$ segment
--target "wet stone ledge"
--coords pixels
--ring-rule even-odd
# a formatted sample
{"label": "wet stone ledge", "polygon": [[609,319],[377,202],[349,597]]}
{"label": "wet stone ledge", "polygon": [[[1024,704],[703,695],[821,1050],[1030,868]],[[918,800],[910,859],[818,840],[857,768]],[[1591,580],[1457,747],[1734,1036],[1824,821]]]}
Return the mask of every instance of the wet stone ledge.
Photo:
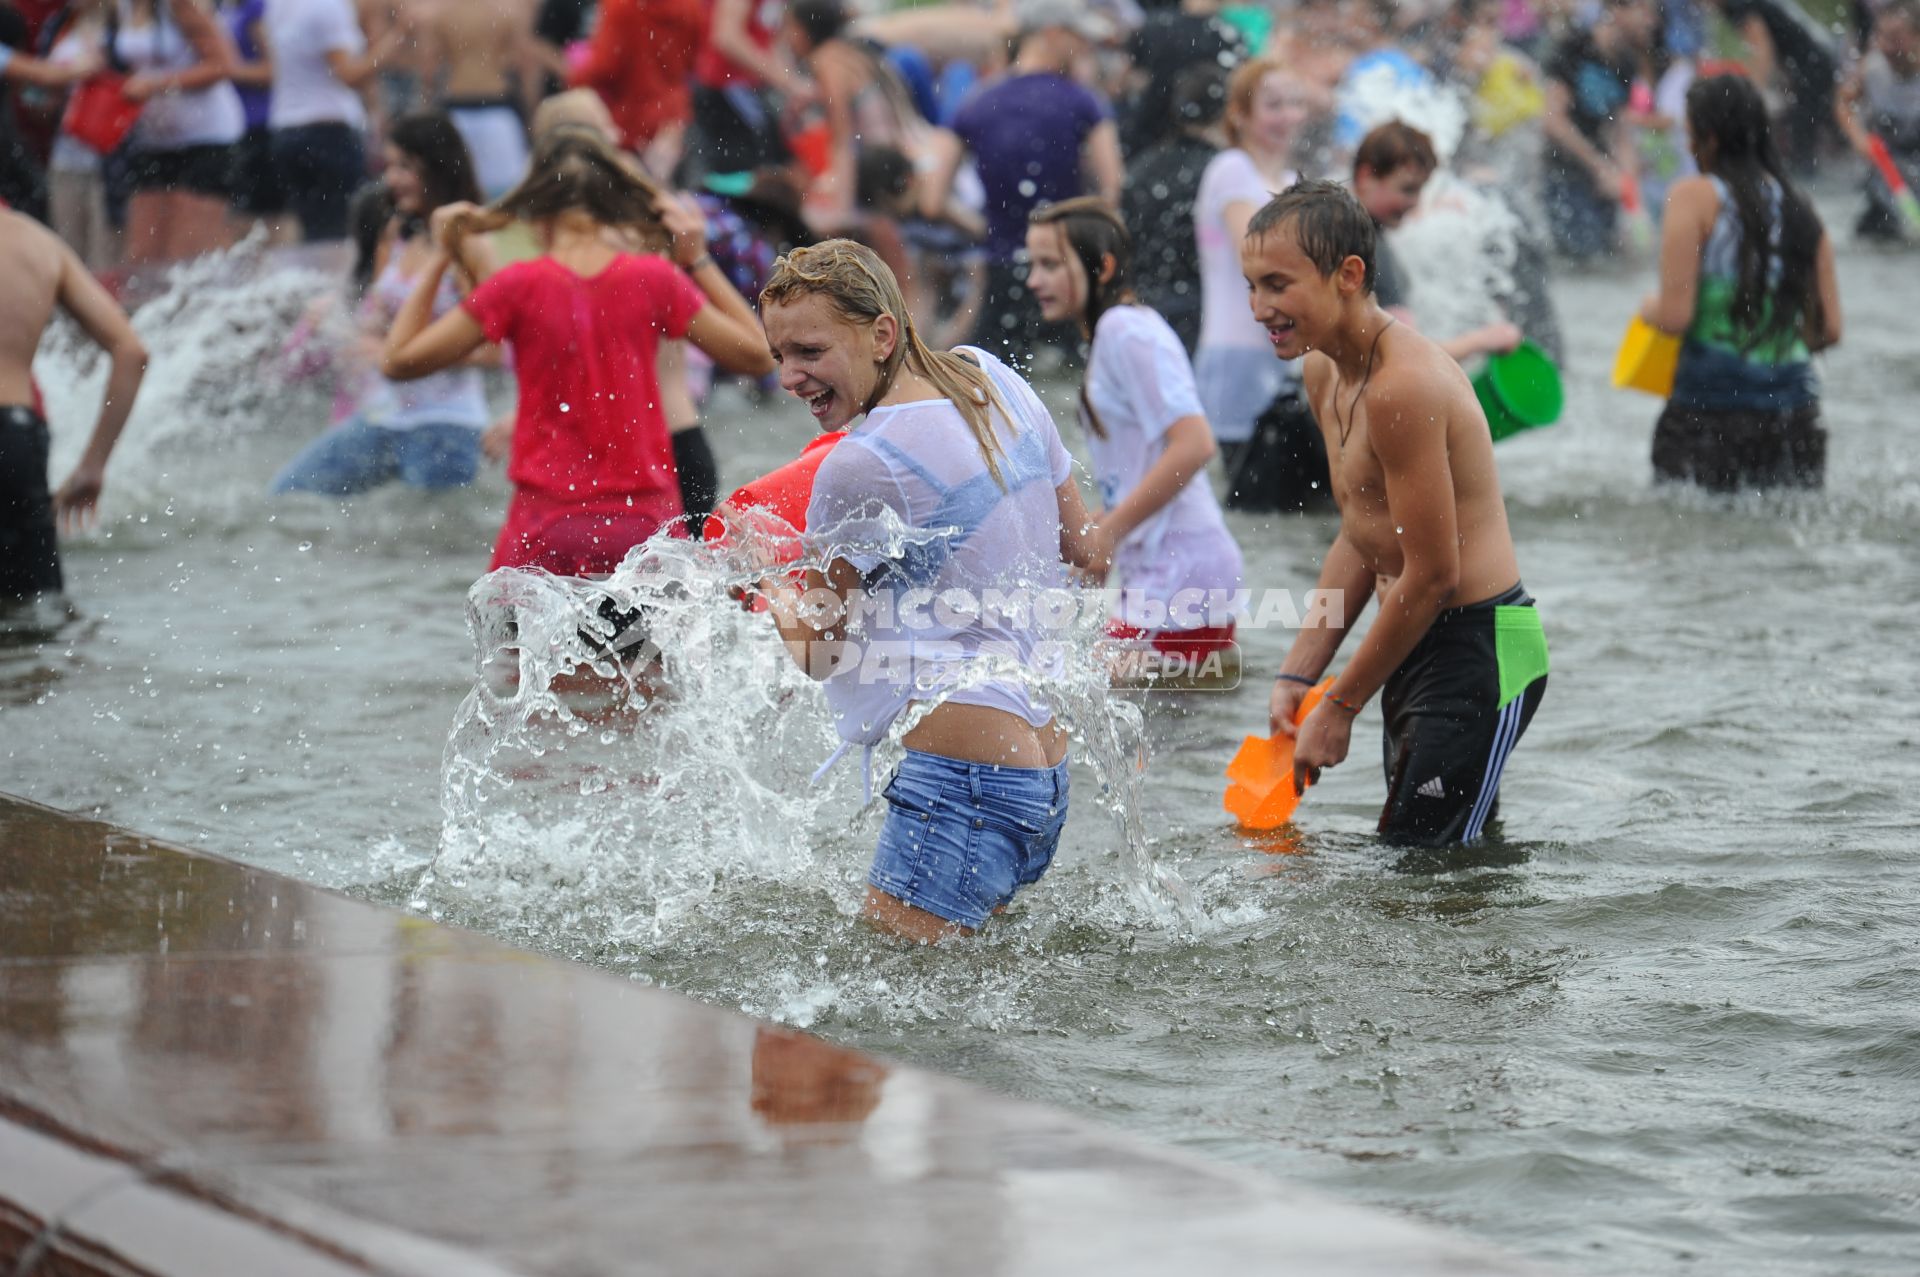
{"label": "wet stone ledge", "polygon": [[1125,1274],[1509,1274],[1532,1270],[1428,1227],[1149,1145],[1064,1115],[651,989],[212,857],[0,795],[0,1273],[13,1277],[397,1274],[939,1274],[1121,1277]]}

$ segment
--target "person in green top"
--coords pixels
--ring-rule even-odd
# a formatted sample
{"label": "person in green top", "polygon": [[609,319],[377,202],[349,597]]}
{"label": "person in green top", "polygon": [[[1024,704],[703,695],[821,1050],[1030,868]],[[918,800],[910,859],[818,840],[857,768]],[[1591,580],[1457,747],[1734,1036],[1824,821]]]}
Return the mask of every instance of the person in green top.
{"label": "person in green top", "polygon": [[1742,75],[1720,75],[1698,80],[1689,90],[1686,103],[1689,136],[1702,175],[1678,181],[1669,193],[1662,233],[1659,290],[1642,304],[1641,317],[1653,326],[1683,339],[1672,395],[1656,427],[1652,459],[1657,476],[1723,491],[1776,486],[1818,487],[1824,479],[1826,441],[1810,354],[1839,342],[1842,322],[1831,241],[1810,201],[1787,177],[1774,143],[1765,105],[1756,86]]}

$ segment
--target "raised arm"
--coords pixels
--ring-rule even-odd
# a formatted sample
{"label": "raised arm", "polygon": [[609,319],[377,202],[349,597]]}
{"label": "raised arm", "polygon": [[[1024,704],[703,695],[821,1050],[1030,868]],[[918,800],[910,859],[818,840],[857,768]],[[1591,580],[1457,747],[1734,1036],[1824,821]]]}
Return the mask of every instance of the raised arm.
{"label": "raised arm", "polygon": [[485,334],[477,320],[463,307],[454,307],[434,321],[431,317],[441,281],[453,262],[445,246],[437,245],[393,322],[386,340],[380,372],[391,381],[415,380],[461,363],[485,343]]}
{"label": "raised arm", "polygon": [[105,395],[94,429],[74,470],[55,494],[56,516],[63,530],[72,531],[91,524],[97,517],[97,502],[104,485],[104,470],[128,419],[147,365],[148,354],[126,315],[72,251],[60,243],[61,266],[57,301],[108,355],[111,364]]}
{"label": "raised arm", "polygon": [[760,49],[747,34],[747,24],[751,0],[713,0],[709,42],[716,51],[731,61],[750,70],[765,83],[791,98],[806,99],[811,97],[814,88],[774,51]]}

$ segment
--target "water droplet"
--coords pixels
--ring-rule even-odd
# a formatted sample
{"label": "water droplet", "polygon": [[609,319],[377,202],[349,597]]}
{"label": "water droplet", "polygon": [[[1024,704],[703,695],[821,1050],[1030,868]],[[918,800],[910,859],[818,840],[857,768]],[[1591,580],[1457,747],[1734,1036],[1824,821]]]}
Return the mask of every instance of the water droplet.
{"label": "water droplet", "polygon": [[312,550],[314,546],[314,542],[310,541],[302,541],[297,548],[299,552],[306,552]]}

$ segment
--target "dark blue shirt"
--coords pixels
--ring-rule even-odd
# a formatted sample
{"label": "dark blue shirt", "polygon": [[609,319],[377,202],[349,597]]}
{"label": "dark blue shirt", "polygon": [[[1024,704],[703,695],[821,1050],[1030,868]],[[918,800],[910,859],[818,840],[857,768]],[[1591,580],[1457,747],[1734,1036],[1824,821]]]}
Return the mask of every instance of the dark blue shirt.
{"label": "dark blue shirt", "polygon": [[986,195],[987,249],[995,261],[1010,261],[1024,245],[1028,215],[1037,205],[1085,194],[1081,172],[1082,147],[1091,131],[1109,116],[1108,108],[1092,92],[1071,80],[1051,72],[1007,77],[980,88],[964,103],[954,119],[954,130],[973,153]]}

